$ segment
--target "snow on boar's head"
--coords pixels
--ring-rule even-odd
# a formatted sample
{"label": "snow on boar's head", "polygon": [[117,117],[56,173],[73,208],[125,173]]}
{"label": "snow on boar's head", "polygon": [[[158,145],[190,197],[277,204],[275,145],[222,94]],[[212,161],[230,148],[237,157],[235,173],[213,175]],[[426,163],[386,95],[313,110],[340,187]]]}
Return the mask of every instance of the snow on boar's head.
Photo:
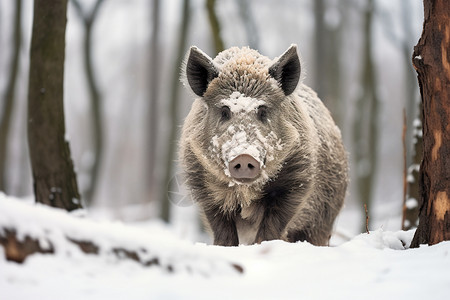
{"label": "snow on boar's head", "polygon": [[[185,169],[198,171],[202,169],[210,175],[208,180],[214,185],[225,185],[239,189],[247,189],[260,190],[282,167],[284,160],[298,141],[299,131],[292,125],[299,117],[291,118],[292,114],[299,114],[291,101],[286,101],[296,89],[300,76],[300,63],[296,46],[292,45],[287,51],[278,58],[272,60],[247,47],[241,48],[234,47],[220,53],[214,60],[197,48],[192,46],[187,56],[182,81],[198,96],[193,105],[190,113],[185,122],[181,148]],[[189,154],[185,153],[189,147]]]}

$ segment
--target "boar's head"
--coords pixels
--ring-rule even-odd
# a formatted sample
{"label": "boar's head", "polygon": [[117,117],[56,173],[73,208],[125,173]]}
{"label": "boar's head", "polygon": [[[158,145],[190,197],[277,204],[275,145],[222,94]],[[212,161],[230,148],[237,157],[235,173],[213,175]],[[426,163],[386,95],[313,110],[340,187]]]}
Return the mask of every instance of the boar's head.
{"label": "boar's head", "polygon": [[268,58],[249,48],[231,48],[220,53],[214,60],[197,48],[191,48],[185,61],[184,84],[189,86],[197,97],[190,114],[186,122],[194,123],[184,127],[192,132],[185,134],[190,138],[184,142],[192,144],[193,151],[205,170],[212,174],[216,180],[230,186],[245,186],[260,189],[270,179],[276,177],[277,172],[283,167],[284,160],[299,142],[298,120],[299,108],[292,99],[300,77],[301,68],[296,46],[292,45],[284,54],[274,60]]}

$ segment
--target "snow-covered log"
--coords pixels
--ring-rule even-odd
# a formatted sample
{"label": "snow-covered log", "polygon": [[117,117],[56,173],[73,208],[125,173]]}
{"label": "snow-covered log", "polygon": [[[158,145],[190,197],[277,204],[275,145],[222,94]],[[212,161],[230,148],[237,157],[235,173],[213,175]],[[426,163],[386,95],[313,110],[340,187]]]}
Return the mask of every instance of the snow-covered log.
{"label": "snow-covered log", "polygon": [[9,232],[10,241],[1,243],[9,248],[15,242],[30,244],[48,254],[28,254],[23,264],[5,260],[7,250],[0,245],[0,298],[9,300],[36,299],[94,300],[101,299],[117,300],[128,299],[136,300],[157,299],[307,299],[359,299],[363,294],[365,299],[428,299],[432,293],[434,299],[447,299],[450,292],[450,241],[431,246],[423,246],[417,249],[408,249],[415,231],[388,232],[381,229],[356,236],[346,243],[333,247],[316,247],[306,242],[292,243],[277,240],[249,246],[222,247],[182,241],[171,230],[157,223],[125,225],[117,222],[95,221],[41,205],[28,204],[19,199],[0,194],[0,235],[4,242],[8,234],[5,228],[14,229],[14,233]]}
{"label": "snow-covered log", "polygon": [[173,236],[164,234],[162,230],[151,230],[147,231],[117,222],[95,221],[80,217],[73,213],[39,204],[32,204],[10,199],[0,193],[0,245],[4,248],[5,259],[21,263],[25,261],[28,256],[38,253],[63,256],[67,259],[75,258],[81,255],[93,255],[103,260],[114,261],[130,260],[149,267],[157,267],[168,273],[177,272],[184,272],[212,276],[216,274],[239,274],[244,272],[243,267],[238,264],[229,261],[218,255],[212,255],[206,252],[199,251],[195,246],[185,241],[180,240]]}

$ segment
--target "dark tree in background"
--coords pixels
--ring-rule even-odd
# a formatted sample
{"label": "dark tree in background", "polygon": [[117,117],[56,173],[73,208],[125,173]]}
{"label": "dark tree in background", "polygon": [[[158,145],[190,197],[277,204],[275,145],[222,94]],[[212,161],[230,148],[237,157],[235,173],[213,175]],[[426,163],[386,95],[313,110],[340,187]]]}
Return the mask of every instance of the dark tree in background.
{"label": "dark tree in background", "polygon": [[163,190],[161,202],[161,218],[166,221],[169,221],[170,209],[168,198],[168,191],[171,190],[170,184],[171,182],[171,178],[174,176],[173,171],[174,168],[177,145],[177,127],[179,123],[178,116],[179,88],[180,90],[179,77],[182,61],[187,51],[187,39],[190,20],[191,15],[190,0],[183,0],[182,17],[181,21],[179,37],[176,55],[177,59],[174,66],[174,71],[171,84],[171,91],[169,109],[170,131],[168,138],[168,145],[166,165],[165,171],[164,186],[165,190]]}
{"label": "dark tree in background", "polygon": [[445,240],[450,240],[450,6],[447,0],[424,0],[424,22],[422,36],[414,49],[413,58],[413,64],[417,72],[420,91],[422,98],[423,138],[423,158],[420,169],[420,184],[421,192],[419,204],[419,225],[413,239],[411,247],[417,247],[421,244],[435,244]]}
{"label": "dark tree in background", "polygon": [[378,135],[378,127],[379,97],[377,92],[376,67],[373,58],[373,20],[375,7],[374,0],[368,0],[365,9],[363,33],[362,68],[361,81],[362,93],[356,103],[357,112],[354,116],[353,135],[354,142],[353,149],[353,156],[355,163],[357,177],[356,181],[358,196],[361,202],[370,207],[373,196],[375,178],[377,165]]}
{"label": "dark tree in background", "polygon": [[237,4],[239,7],[239,11],[240,17],[244,26],[249,47],[253,49],[259,49],[260,47],[258,27],[257,27],[251,5],[248,0],[237,0]]}
{"label": "dark tree in background", "polygon": [[102,98],[95,78],[92,57],[92,41],[93,43],[92,35],[94,24],[101,6],[104,0],[97,0],[91,12],[89,13],[85,13],[79,0],[71,0],[81,20],[83,21],[85,34],[83,45],[84,67],[88,86],[92,111],[92,125],[94,159],[90,174],[90,183],[84,194],[87,203],[91,203],[95,194],[95,191],[98,184],[99,175],[103,154],[103,136],[101,106],[101,100]]}
{"label": "dark tree in background", "polygon": [[21,31],[21,24],[22,0],[15,0],[15,12],[13,28],[13,48],[9,75],[6,87],[5,97],[3,102],[0,106],[0,191],[5,191],[6,189],[5,179],[6,173],[6,166],[8,147],[7,147],[14,101],[16,84],[19,68],[19,55],[20,53],[22,36]]}
{"label": "dark tree in background", "polygon": [[157,186],[157,176],[156,172],[157,160],[157,147],[159,124],[158,112],[159,86],[160,81],[159,75],[161,63],[160,62],[161,57],[159,49],[160,49],[159,32],[161,10],[160,8],[161,0],[153,0],[151,11],[151,29],[150,54],[150,64],[149,77],[150,75],[149,90],[148,123],[148,134],[147,138],[148,158],[148,166],[146,179],[148,183],[148,200],[156,200],[158,194],[160,190]]}
{"label": "dark tree in background", "polygon": [[[216,11],[216,0],[207,0],[206,2],[206,6],[208,13],[209,20],[214,44],[215,54],[217,54],[224,50],[225,48],[223,40],[221,37],[221,29],[219,20]],[[215,56],[214,54],[213,57]]]}
{"label": "dark tree in background", "polygon": [[332,4],[325,0],[314,0],[314,23],[315,27],[314,38],[314,54],[315,66],[314,70],[315,76],[315,84],[314,88],[324,103],[330,111],[337,125],[342,127],[342,115],[341,108],[343,100],[342,98],[341,65],[340,59],[342,46],[344,21],[334,21],[334,23],[326,20],[326,16],[327,10],[332,10],[331,5],[344,18],[350,8],[345,0],[338,3]]}
{"label": "dark tree in background", "polygon": [[45,204],[70,210],[82,208],[68,142],[65,139],[65,130],[63,100],[64,66],[65,50],[65,40],[67,1],[57,1],[35,0],[34,5],[32,36],[30,52],[30,65],[28,103],[28,139],[36,201]]}

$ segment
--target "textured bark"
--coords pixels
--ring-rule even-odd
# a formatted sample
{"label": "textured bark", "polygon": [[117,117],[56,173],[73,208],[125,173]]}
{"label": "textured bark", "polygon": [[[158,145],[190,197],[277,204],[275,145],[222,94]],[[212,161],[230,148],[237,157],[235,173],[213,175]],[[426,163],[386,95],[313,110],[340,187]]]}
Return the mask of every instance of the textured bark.
{"label": "textured bark", "polygon": [[412,242],[411,247],[417,247],[421,244],[435,244],[445,240],[450,240],[450,124],[450,22],[450,7],[447,0],[424,0],[424,23],[422,35],[414,49],[413,58],[413,64],[417,72],[419,85],[422,98],[423,138],[423,158],[420,170],[420,182],[421,194],[419,206],[419,225]]}
{"label": "textured bark", "polygon": [[65,139],[65,132],[63,98],[64,67],[65,49],[65,37],[67,1],[50,2],[43,0],[35,0],[34,5],[34,12],[30,58],[29,90],[28,97],[28,140],[34,184],[34,191],[37,202],[70,210],[81,208],[80,198],[73,165],[70,154],[69,144]]}

